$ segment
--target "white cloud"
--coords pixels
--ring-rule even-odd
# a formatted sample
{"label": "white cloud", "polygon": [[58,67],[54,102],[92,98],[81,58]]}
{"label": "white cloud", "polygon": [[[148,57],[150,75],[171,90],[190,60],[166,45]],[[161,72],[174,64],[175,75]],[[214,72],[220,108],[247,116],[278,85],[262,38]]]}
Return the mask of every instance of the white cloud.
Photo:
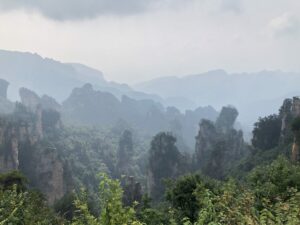
{"label": "white cloud", "polygon": [[[15,10],[0,14],[0,49],[36,52],[45,57],[49,57],[66,62],[80,62],[102,70],[108,79],[132,83],[160,76],[193,74],[219,68],[234,72],[249,71],[254,71],[266,69],[299,70],[300,46],[299,36],[294,33],[297,26],[297,15],[300,15],[300,0],[264,0],[264,4],[259,0],[248,1],[244,0],[190,0],[190,4],[183,4],[183,0],[163,0],[161,4],[155,4],[154,9],[132,14],[128,16],[104,15],[90,20],[78,19],[71,19],[63,22],[47,18],[34,11],[32,12]],[[233,1],[231,6],[235,8],[234,2],[242,9],[241,13],[235,13],[232,8],[222,8],[223,1]],[[279,33],[286,35],[294,34],[292,38],[274,38],[270,35],[270,31],[277,37]],[[168,4],[172,1],[172,8]],[[287,16],[284,12],[290,12]]]}
{"label": "white cloud", "polygon": [[285,13],[271,20],[270,25],[271,28],[274,35],[277,36],[291,36],[298,35],[300,32],[300,20],[294,15],[290,13]]}
{"label": "white cloud", "polygon": [[221,7],[225,10],[232,11],[236,13],[241,13],[243,9],[242,2],[242,0],[222,0],[221,5]]}
{"label": "white cloud", "polygon": [[184,5],[194,0],[25,0],[0,0],[0,10],[5,11],[23,9],[31,11],[35,11],[40,13],[44,16],[51,19],[64,21],[67,20],[79,20],[89,18],[94,18],[105,15],[116,15],[120,16],[137,14],[142,13],[157,7],[176,7]]}

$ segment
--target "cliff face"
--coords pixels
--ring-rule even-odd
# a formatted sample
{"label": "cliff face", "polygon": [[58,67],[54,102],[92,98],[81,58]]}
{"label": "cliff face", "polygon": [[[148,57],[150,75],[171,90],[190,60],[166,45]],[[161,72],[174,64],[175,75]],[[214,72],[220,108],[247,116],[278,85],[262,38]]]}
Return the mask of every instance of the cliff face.
{"label": "cliff face", "polygon": [[293,131],[293,125],[294,121],[298,118],[300,118],[300,99],[299,97],[295,97],[292,99],[286,99],[283,104],[283,105],[280,110],[280,115],[282,119],[281,136],[281,142],[287,142],[292,136],[293,140],[293,141],[291,153],[291,160],[295,162],[300,160],[300,143],[299,132],[296,127]]}
{"label": "cliff face", "polygon": [[8,116],[0,118],[0,173],[7,172],[13,170],[19,170],[30,180],[30,186],[37,188],[44,193],[49,203],[52,204],[63,196],[68,188],[65,182],[64,182],[65,170],[63,162],[59,157],[57,151],[44,141],[44,137],[47,136],[47,130],[49,126],[57,128],[57,124],[61,124],[58,118],[51,115],[57,115],[52,111],[48,111],[43,108],[41,99],[34,93],[24,89],[20,91],[22,104],[17,104],[15,112]]}
{"label": "cliff face", "polygon": [[45,194],[46,198],[51,205],[57,200],[61,199],[67,191],[67,186],[64,181],[65,177],[64,176],[65,171],[64,170],[64,166],[63,161],[61,161],[56,153],[52,150],[47,149],[43,149],[43,154],[36,155],[35,162],[36,172],[34,173],[33,180],[35,180],[35,186],[39,189]]}
{"label": "cliff face", "polygon": [[0,144],[1,148],[0,157],[0,173],[4,173],[9,171],[12,170],[17,170],[19,166],[19,161],[18,152],[19,154],[18,145],[18,140],[16,134],[16,129],[13,127],[7,128],[5,123],[4,121],[1,121],[0,134]]}
{"label": "cliff face", "polygon": [[207,120],[202,120],[200,124],[199,132],[196,138],[196,145],[195,149],[196,161],[196,167],[202,170],[202,172],[210,176],[217,178],[223,178],[224,171],[228,169],[234,161],[239,160],[246,152],[242,131],[234,130],[234,124],[238,114],[237,110],[231,107],[223,107],[223,108],[216,122],[215,123]]}
{"label": "cliff face", "polygon": [[0,79],[0,114],[5,114],[13,112],[14,104],[7,99],[7,92],[9,84],[8,82],[2,79]]}
{"label": "cliff face", "polygon": [[33,112],[37,110],[38,106],[41,106],[44,110],[51,109],[58,111],[60,111],[61,107],[59,103],[57,103],[55,99],[49,96],[45,95],[41,97],[40,97],[34,92],[30,90],[25,88],[21,88],[19,92],[22,104],[32,111]]}
{"label": "cliff face", "polygon": [[7,91],[9,83],[6,81],[2,79],[0,79],[0,97],[3,97],[1,98],[7,99]]}
{"label": "cliff face", "polygon": [[142,188],[140,183],[136,181],[134,177],[132,176],[126,176],[122,178],[121,183],[122,187],[124,191],[123,199],[123,203],[127,206],[131,206],[135,202],[141,202],[142,200]]}

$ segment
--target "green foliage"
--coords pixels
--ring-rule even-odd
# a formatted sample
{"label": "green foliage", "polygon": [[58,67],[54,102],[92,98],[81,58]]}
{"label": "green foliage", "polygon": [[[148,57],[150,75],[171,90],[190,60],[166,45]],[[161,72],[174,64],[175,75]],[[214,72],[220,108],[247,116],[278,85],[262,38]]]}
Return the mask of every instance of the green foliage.
{"label": "green foliage", "polygon": [[256,148],[264,150],[272,149],[278,145],[281,131],[281,118],[277,115],[270,115],[270,116],[258,119],[260,120],[254,124],[253,134],[252,145]]}
{"label": "green foliage", "polygon": [[5,190],[1,189],[0,192],[0,225],[50,225],[48,224],[58,225],[63,224],[63,221],[56,217],[54,215],[45,204],[44,200],[39,193],[26,191],[22,192],[18,191],[16,184],[10,189]]}
{"label": "green foliage", "polygon": [[297,117],[297,119],[296,117],[292,123],[291,127],[294,134],[295,139],[298,144],[300,144],[300,117]]}
{"label": "green foliage", "polygon": [[295,132],[300,130],[300,117],[297,117],[297,119],[296,117],[292,123],[292,127],[291,125],[293,131],[295,131]]}
{"label": "green foliage", "polygon": [[28,181],[19,171],[11,171],[11,172],[3,174],[0,174],[0,188],[4,190],[11,189],[15,184],[19,191],[22,190],[22,191],[26,189],[26,185]]}
{"label": "green foliage", "polygon": [[204,120],[201,121],[199,131],[196,137],[196,145],[195,152],[196,158],[195,163],[195,168],[200,169],[202,173],[213,178],[220,179],[224,179],[232,169],[235,164],[244,156],[248,153],[248,146],[244,142],[243,137],[243,133],[241,130],[237,130],[233,127],[236,117],[238,114],[236,109],[229,107],[224,107],[216,123],[210,121]]}
{"label": "green foliage", "polygon": [[149,225],[166,225],[170,224],[170,218],[168,208],[164,207],[153,208],[149,207],[144,209],[137,215],[142,224]]}
{"label": "green foliage", "polygon": [[216,181],[205,177],[198,174],[193,175],[189,174],[191,175],[186,175],[181,177],[171,184],[169,186],[166,192],[166,199],[170,202],[172,206],[176,211],[176,215],[177,221],[180,221],[181,219],[186,217],[190,219],[191,222],[195,222],[198,216],[198,213],[200,208],[200,204],[195,193],[200,184],[204,187],[215,191],[218,185]]}
{"label": "green foliage", "polygon": [[66,194],[63,198],[56,202],[53,207],[56,213],[60,216],[64,218],[69,221],[74,217],[75,211],[76,209],[74,203],[76,199],[76,196],[74,192],[73,192]]}
{"label": "green foliage", "polygon": [[285,199],[290,197],[289,195],[288,188],[294,188],[300,190],[300,166],[292,164],[292,163],[282,156],[276,160],[269,165],[261,166],[256,168],[249,174],[248,179],[248,183],[254,192],[257,197],[261,199],[266,198],[274,202],[275,202],[278,197]]}
{"label": "green foliage", "polygon": [[75,204],[78,210],[78,213],[71,225],[117,225],[124,224],[133,225],[137,225],[142,224],[136,220],[135,216],[135,212],[134,208],[128,207],[123,207],[122,201],[122,197],[123,193],[118,180],[113,180],[108,178],[106,174],[100,174],[101,181],[99,187],[99,203],[101,207],[101,212],[100,216],[96,217],[90,213],[86,199],[86,195],[83,193],[80,198],[75,201]]}
{"label": "green foliage", "polygon": [[133,149],[133,144],[132,135],[131,131],[127,130],[125,130],[122,135],[119,141],[119,145],[117,153],[117,163],[116,167],[119,175],[133,175],[132,166],[132,160],[134,152]]}
{"label": "green foliage", "polygon": [[151,193],[151,197],[155,200],[162,198],[164,191],[164,187],[163,180],[167,178],[174,178],[183,172],[180,167],[182,166],[182,157],[180,153],[175,144],[177,139],[168,133],[161,132],[154,137],[151,143],[151,147],[149,153],[149,172],[152,174],[150,179],[154,179],[151,181],[153,185],[150,189]]}

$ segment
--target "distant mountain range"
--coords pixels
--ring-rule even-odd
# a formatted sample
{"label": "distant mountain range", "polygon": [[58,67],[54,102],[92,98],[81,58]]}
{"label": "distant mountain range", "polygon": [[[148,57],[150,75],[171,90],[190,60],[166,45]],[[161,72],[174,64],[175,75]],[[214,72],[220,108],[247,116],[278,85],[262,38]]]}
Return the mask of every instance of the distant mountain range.
{"label": "distant mountain range", "polygon": [[205,73],[181,77],[164,77],[141,83],[134,86],[135,89],[143,92],[156,94],[166,99],[182,99],[173,105],[181,109],[188,105],[192,108],[201,105],[210,105],[218,109],[226,104],[236,106],[240,113],[239,120],[249,125],[253,124],[259,116],[265,116],[276,112],[285,98],[297,95],[300,95],[300,74],[294,73],[288,73],[280,71],[264,71],[253,73],[230,74],[222,70],[216,70]]}
{"label": "distant mountain range", "polygon": [[135,91],[127,85],[113,82],[109,82],[104,79],[102,72],[84,65],[80,64],[63,63],[47,58],[43,58],[37,54],[0,50],[0,78],[7,80],[11,84],[8,95],[10,99],[14,100],[18,99],[18,91],[20,87],[25,87],[34,90],[40,95],[46,94],[53,97],[61,102],[67,98],[75,87],[81,86],[87,83],[91,83],[97,89],[109,92],[120,98],[124,95],[137,99],[151,99],[161,102],[162,100],[159,96],[145,94]]}
{"label": "distant mountain range", "polygon": [[96,91],[107,92],[113,95],[120,101],[126,96],[135,100],[151,100],[166,106],[174,106],[183,112],[186,110],[193,110],[201,106],[211,106],[218,109],[225,105],[232,105],[236,107],[240,113],[238,120],[243,124],[249,127],[256,121],[258,117],[267,115],[276,112],[278,108],[282,103],[285,98],[297,95],[300,95],[300,74],[294,73],[288,73],[280,71],[264,71],[253,73],[230,74],[222,70],[217,70],[195,75],[191,75],[182,77],[164,77],[137,84],[132,87],[126,84],[122,84],[105,80],[102,72],[81,64],[65,63],[42,57],[37,54],[0,50],[0,77],[6,80],[11,84],[9,90],[8,97],[12,100],[18,100],[18,91],[20,87],[25,87],[35,91],[39,95],[48,95],[53,97],[61,103],[69,97],[75,87],[81,87],[87,83],[91,83]]}

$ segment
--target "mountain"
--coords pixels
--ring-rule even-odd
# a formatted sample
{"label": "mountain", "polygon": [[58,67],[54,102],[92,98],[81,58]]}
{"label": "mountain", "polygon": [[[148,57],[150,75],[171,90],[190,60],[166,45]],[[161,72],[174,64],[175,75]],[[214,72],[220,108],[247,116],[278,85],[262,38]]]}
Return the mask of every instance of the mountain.
{"label": "mountain", "polygon": [[276,112],[283,100],[289,96],[300,95],[299,85],[300,81],[300,74],[294,73],[290,73],[279,71],[263,71],[255,73],[249,73],[231,74],[221,70],[216,70],[200,74],[181,77],[164,77],[141,83],[134,86],[135,89],[144,92],[157,94],[166,99],[181,99],[182,101],[173,102],[175,106],[181,109],[189,105],[192,107],[199,105],[211,105],[215,108],[219,108],[224,105],[233,105],[239,109],[240,114],[239,121],[251,125],[256,121],[259,116],[264,116]]}
{"label": "mountain", "polygon": [[66,123],[84,125],[107,127],[117,127],[121,124],[138,131],[145,136],[152,136],[161,131],[169,131],[176,135],[179,139],[183,138],[182,142],[188,144],[190,148],[193,148],[195,144],[195,137],[198,127],[198,123],[203,119],[215,120],[219,113],[211,107],[199,107],[195,110],[188,110],[184,113],[181,113],[176,107],[169,107],[165,108],[162,104],[149,99],[137,100],[124,95],[120,100],[110,93],[96,90],[94,88],[91,84],[86,84],[79,88],[75,88],[70,96],[63,102],[61,107],[62,117]]}
{"label": "mountain", "polygon": [[29,53],[0,50],[0,78],[8,81],[11,85],[9,91],[9,98],[14,100],[18,99],[18,91],[21,87],[25,87],[35,91],[37,94],[42,95],[46,94],[55,98],[60,102],[66,99],[74,88],[89,83],[93,84],[98,90],[109,92],[120,98],[125,95],[138,99],[153,99],[157,101],[163,101],[160,97],[154,95],[150,95],[132,90],[128,85],[105,81],[102,72],[81,64],[71,63],[64,63],[51,59],[42,57],[36,54]]}
{"label": "mountain", "polygon": [[14,103],[13,103],[7,99],[7,92],[9,84],[6,80],[0,79],[0,114],[7,114],[12,112],[14,108]]}

